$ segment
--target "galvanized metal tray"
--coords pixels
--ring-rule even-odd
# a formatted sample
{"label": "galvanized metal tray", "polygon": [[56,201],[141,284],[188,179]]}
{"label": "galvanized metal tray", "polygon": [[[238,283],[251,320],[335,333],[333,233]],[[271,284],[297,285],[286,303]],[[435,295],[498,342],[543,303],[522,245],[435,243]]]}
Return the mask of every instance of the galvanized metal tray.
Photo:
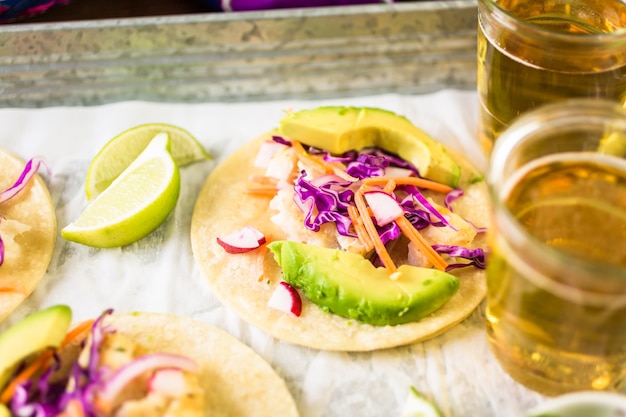
{"label": "galvanized metal tray", "polygon": [[435,1],[390,4],[215,14],[202,14],[53,23],[4,25],[0,30],[0,107],[37,107],[61,105],[92,105],[125,100],[141,100],[174,102],[274,100],[291,97],[314,98],[363,95],[390,92],[411,94],[427,92],[447,87],[467,89],[475,87],[476,23],[476,0]]}

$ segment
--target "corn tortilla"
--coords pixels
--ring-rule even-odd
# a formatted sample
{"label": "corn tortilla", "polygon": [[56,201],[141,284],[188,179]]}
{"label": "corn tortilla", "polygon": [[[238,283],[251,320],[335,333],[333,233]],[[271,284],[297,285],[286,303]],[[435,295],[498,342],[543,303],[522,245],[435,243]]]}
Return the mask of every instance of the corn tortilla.
{"label": "corn tortilla", "polygon": [[[0,204],[0,222],[7,221],[13,221],[19,224],[24,230],[9,241],[5,241],[5,250],[7,254],[12,253],[17,256],[7,256],[4,263],[0,267],[0,323],[33,292],[45,274],[53,254],[57,231],[57,223],[55,209],[48,189],[40,176],[36,175],[22,191],[11,199]],[[10,153],[0,149],[0,190],[5,190],[14,184],[25,167],[26,162]],[[9,245],[18,245],[18,247],[9,247]],[[0,234],[3,228],[0,223]]]}
{"label": "corn tortilla", "polygon": [[[264,359],[250,348],[225,331],[209,324],[190,317],[164,313],[134,312],[132,313],[115,313],[105,318],[104,325],[109,326],[117,333],[127,336],[141,347],[142,353],[166,353],[184,356],[196,362],[198,366],[199,381],[205,395],[205,415],[213,417],[272,417],[276,416],[295,417],[299,416],[294,400],[284,380]],[[59,374],[66,375],[80,351],[84,337],[75,340],[61,351],[61,363],[66,364]]]}
{"label": "corn tortilla", "polygon": [[[298,317],[269,308],[267,303],[275,287],[281,280],[281,271],[269,251],[258,250],[240,254],[228,254],[216,241],[217,237],[237,230],[246,225],[254,226],[272,240],[283,240],[285,233],[269,219],[275,213],[267,207],[271,197],[259,197],[245,194],[249,176],[254,173],[263,175],[262,169],[253,167],[254,158],[262,141],[271,138],[268,133],[245,145],[224,160],[208,177],[198,197],[194,210],[191,227],[192,250],[197,263],[216,296],[243,319],[279,339],[320,350],[352,351],[367,351],[404,345],[434,337],[468,317],[486,296],[486,281],[484,271],[470,267],[453,271],[460,279],[460,288],[450,301],[437,311],[417,322],[393,326],[373,326],[325,312],[303,297],[302,315]],[[461,185],[466,194],[454,203],[455,212],[479,226],[488,224],[488,194],[484,181],[470,184],[466,173],[461,179]],[[478,234],[473,246],[485,247],[483,234]],[[465,167],[471,166],[467,160],[451,152],[454,158]]]}

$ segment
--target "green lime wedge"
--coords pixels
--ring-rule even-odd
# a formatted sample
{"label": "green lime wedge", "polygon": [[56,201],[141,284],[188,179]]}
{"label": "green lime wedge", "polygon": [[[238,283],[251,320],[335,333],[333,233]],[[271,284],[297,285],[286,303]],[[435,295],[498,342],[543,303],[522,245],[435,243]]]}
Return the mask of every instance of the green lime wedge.
{"label": "green lime wedge", "polygon": [[137,157],[146,147],[151,140],[159,133],[167,133],[171,141],[171,153],[173,158],[180,167],[198,161],[211,158],[200,142],[188,131],[174,125],[161,123],[150,123],[136,126],[124,131],[107,142],[91,161],[86,177],[85,190],[88,200],[93,199],[107,188]]}
{"label": "green lime wedge", "polygon": [[442,415],[438,408],[421,393],[411,386],[407,399],[401,412],[400,417],[442,417]]}
{"label": "green lime wedge", "polygon": [[158,227],[175,207],[180,190],[180,174],[178,166],[169,152],[170,140],[167,133],[158,133],[140,155],[100,194],[89,204],[76,220],[62,229],[61,234],[64,239],[87,245],[101,248],[123,246],[139,240]]}

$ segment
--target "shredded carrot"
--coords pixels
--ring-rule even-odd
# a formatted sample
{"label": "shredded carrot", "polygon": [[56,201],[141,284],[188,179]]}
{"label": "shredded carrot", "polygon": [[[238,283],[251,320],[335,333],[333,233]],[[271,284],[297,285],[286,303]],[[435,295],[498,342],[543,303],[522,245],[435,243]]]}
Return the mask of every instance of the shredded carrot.
{"label": "shredded carrot", "polygon": [[349,205],[347,211],[353,225],[358,238],[368,252],[370,250],[373,248],[373,243],[369,236],[368,232],[365,228],[362,220],[356,207]]}
{"label": "shredded carrot", "polygon": [[58,417],[85,417],[85,412],[82,405],[80,401],[76,399],[73,399],[68,402],[64,411],[60,413]]}
{"label": "shredded carrot", "polygon": [[[7,404],[13,396],[18,385],[22,384],[29,379],[39,371],[48,367],[49,363],[53,356],[54,350],[48,349],[40,354],[40,356],[32,362],[25,368],[9,383],[0,396],[0,402]],[[62,348],[66,346],[90,328],[95,320],[86,320],[77,325],[69,332],[61,343],[59,348]]]}
{"label": "shredded carrot", "polygon": [[248,180],[255,185],[250,185],[246,191],[245,190],[246,194],[261,196],[274,196],[278,190],[278,186],[279,180],[275,178],[267,176],[259,175],[251,175]]}
{"label": "shredded carrot", "polygon": [[276,178],[272,177],[263,175],[250,175],[249,179],[247,179],[251,182],[266,185],[277,186],[279,182],[280,181]]}
{"label": "shredded carrot", "polygon": [[402,216],[394,220],[404,234],[409,238],[409,240],[415,244],[417,248],[421,249],[436,268],[442,271],[445,271],[447,264],[445,260],[426,242],[421,234],[415,228],[406,217]]}
{"label": "shredded carrot", "polygon": [[383,190],[384,193],[391,194],[395,190],[396,186],[396,182],[392,179],[388,179],[388,182],[384,185]]}
{"label": "shredded carrot", "polygon": [[0,397],[0,402],[1,402],[7,405],[12,398],[18,385],[22,384],[33,376],[39,370],[47,366],[49,361],[53,356],[53,350],[45,350],[35,361],[31,363],[18,374],[7,386]]}
{"label": "shredded carrot", "polygon": [[[432,190],[443,193],[447,193],[453,190],[453,187],[430,180],[414,177],[399,177],[392,180],[397,184],[395,185],[414,185],[418,187]],[[374,185],[386,185],[392,179],[388,177],[371,177],[369,178],[363,179],[363,184]]]}
{"label": "shredded carrot", "polygon": [[372,242],[376,252],[386,269],[393,273],[398,270],[392,259],[389,253],[385,247],[368,212],[368,208],[363,195],[363,190],[359,189],[355,194],[354,199],[355,203],[364,226]]}
{"label": "shredded carrot", "polygon": [[10,287],[6,287],[6,286],[4,287],[0,287],[0,293],[9,293],[24,294],[23,292],[17,289]]}
{"label": "shredded carrot", "polygon": [[62,348],[66,346],[85,332],[91,328],[95,320],[89,319],[77,324],[73,329],[68,332],[65,338],[62,342],[60,346]]}
{"label": "shredded carrot", "polygon": [[277,194],[278,189],[274,187],[249,187],[245,192],[246,194],[258,196],[265,196],[272,197]]}

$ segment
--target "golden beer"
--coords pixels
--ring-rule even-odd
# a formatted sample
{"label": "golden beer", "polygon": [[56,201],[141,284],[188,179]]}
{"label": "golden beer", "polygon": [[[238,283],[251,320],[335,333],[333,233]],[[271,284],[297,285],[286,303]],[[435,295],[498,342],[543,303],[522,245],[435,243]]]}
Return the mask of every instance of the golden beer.
{"label": "golden beer", "polygon": [[516,121],[500,135],[492,154],[489,179],[493,208],[492,225],[489,231],[490,252],[487,264],[488,295],[487,300],[487,334],[492,351],[506,372],[515,379],[531,388],[550,395],[583,390],[619,390],[624,386],[626,368],[626,110],[606,101],[590,99],[561,102],[530,112]]}
{"label": "golden beer", "polygon": [[517,116],[540,105],[569,98],[582,97],[604,98],[621,102],[626,102],[626,3],[622,0],[479,0],[478,56],[477,81],[481,109],[479,136],[484,150],[490,154],[495,139]]}
{"label": "golden beer", "polygon": [[[588,261],[611,268],[623,268],[623,282],[597,281],[563,271],[553,270],[551,275],[531,277],[517,270],[510,259],[533,255],[494,239],[489,264],[488,333],[494,352],[506,370],[515,378],[543,392],[550,393],[589,389],[618,389],[623,382],[626,362],[626,166],[606,165],[601,157],[594,161],[572,154],[547,158],[524,172],[506,192],[505,205],[529,233],[544,244],[583,262]],[[621,165],[626,165],[626,160],[620,160]]]}

